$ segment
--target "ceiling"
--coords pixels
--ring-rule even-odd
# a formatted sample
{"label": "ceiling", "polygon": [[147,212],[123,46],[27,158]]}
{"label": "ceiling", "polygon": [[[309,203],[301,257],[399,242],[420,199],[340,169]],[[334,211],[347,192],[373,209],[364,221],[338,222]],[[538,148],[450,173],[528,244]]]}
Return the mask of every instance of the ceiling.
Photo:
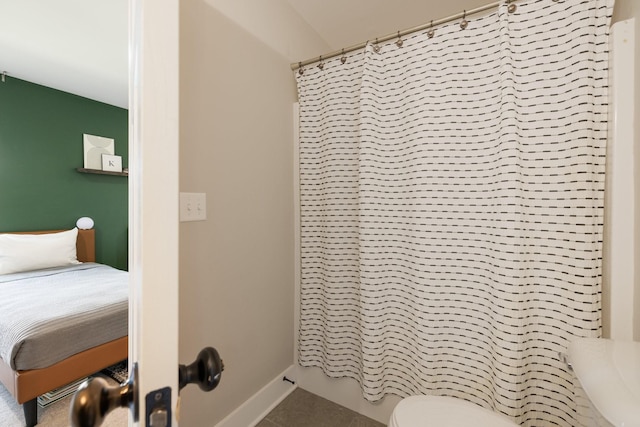
{"label": "ceiling", "polygon": [[[11,76],[125,108],[128,102],[127,85],[128,50],[127,45],[128,18],[128,0],[0,0],[0,72],[4,71]],[[379,37],[486,4],[488,0],[271,0],[286,2],[335,50]],[[294,61],[300,58],[289,58]]]}
{"label": "ceiling", "polygon": [[7,75],[122,107],[127,105],[128,54],[127,43],[128,21],[128,0],[0,0],[0,72],[5,71]]}

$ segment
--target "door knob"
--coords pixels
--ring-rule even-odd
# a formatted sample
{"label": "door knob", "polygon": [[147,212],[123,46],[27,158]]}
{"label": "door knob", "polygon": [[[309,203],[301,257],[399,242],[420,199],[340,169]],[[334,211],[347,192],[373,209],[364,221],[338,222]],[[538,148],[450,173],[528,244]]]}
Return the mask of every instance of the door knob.
{"label": "door knob", "polygon": [[132,372],[129,378],[125,383],[115,386],[110,386],[104,379],[96,377],[84,382],[78,389],[73,398],[70,413],[72,427],[100,427],[108,413],[117,408],[122,407],[128,407],[132,410],[134,421],[138,421],[138,393],[135,385],[137,382],[137,364],[134,364]]}
{"label": "door knob", "polygon": [[[137,364],[134,364],[129,379],[121,385],[111,386],[102,378],[93,378],[85,382],[79,387],[72,400],[70,414],[72,427],[100,427],[108,413],[119,407],[129,407],[132,411],[134,421],[138,422],[138,410],[139,406],[138,391],[136,387],[137,381]],[[188,384],[196,384],[204,391],[211,391],[219,384],[224,365],[217,351],[211,347],[207,347],[200,351],[195,361],[189,365],[179,365],[179,389],[183,388]]]}
{"label": "door knob", "polygon": [[188,384],[198,384],[201,390],[206,391],[211,391],[217,386],[221,379],[221,374],[224,369],[224,365],[216,349],[210,347],[206,347],[199,352],[195,361],[189,365],[179,365],[179,388],[182,389]]}

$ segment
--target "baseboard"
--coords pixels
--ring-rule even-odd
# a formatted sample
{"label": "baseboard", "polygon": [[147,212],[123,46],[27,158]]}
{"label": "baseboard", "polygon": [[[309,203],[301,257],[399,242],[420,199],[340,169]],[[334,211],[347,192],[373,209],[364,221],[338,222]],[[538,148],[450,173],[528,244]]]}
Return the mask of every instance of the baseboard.
{"label": "baseboard", "polygon": [[297,385],[302,389],[310,392],[361,414],[386,425],[394,408],[401,399],[400,397],[391,395],[386,397],[380,401],[375,403],[368,402],[362,396],[362,391],[357,382],[351,379],[335,379],[327,377],[319,368],[306,368],[298,366],[296,371]]}
{"label": "baseboard", "polygon": [[215,427],[254,427],[274,408],[292,392],[298,387],[282,379],[286,376],[289,379],[295,381],[295,367],[292,365],[266,385],[226,417],[218,423]]}

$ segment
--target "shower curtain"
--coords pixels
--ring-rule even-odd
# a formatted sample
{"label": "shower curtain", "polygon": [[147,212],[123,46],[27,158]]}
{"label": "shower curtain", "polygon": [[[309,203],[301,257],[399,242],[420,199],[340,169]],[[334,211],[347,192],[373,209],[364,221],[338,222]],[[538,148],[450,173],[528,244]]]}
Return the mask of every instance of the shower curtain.
{"label": "shower curtain", "polygon": [[435,394],[462,398],[505,414],[525,426],[575,425],[572,378],[559,356],[573,337],[600,336],[600,293],[605,147],[607,136],[608,34],[613,0],[518,1],[515,13],[508,13],[506,4],[481,17],[468,17],[468,28],[462,29],[458,21],[449,24],[403,37],[403,43],[371,43],[362,51],[324,61],[323,67],[307,66],[297,76],[300,107],[301,312],[298,343],[300,366],[321,368],[328,377],[356,379],[366,400],[375,402],[387,395]]}

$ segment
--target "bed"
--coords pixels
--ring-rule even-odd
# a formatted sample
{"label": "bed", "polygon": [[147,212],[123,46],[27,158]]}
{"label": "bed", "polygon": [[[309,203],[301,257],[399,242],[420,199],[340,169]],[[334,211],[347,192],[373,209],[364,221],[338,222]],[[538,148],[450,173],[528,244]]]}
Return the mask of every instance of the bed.
{"label": "bed", "polygon": [[[37,425],[37,396],[92,374],[127,358],[128,282],[126,273],[95,262],[95,230],[78,230],[75,252],[81,264],[42,269],[30,273],[16,272],[0,275],[0,380],[24,410],[26,425],[30,427]],[[21,310],[16,310],[17,292],[24,290],[28,304]],[[70,306],[80,307],[79,312],[61,316],[59,306],[65,305],[68,300]],[[31,337],[21,331],[16,332],[16,325],[32,324]],[[63,291],[77,295],[78,286],[85,286],[81,293],[82,297],[62,297]],[[11,234],[51,234],[65,231],[54,230]],[[109,294],[109,300],[103,303],[97,299],[97,294]],[[52,312],[54,320],[45,320],[43,312]],[[16,320],[21,311],[28,315],[24,320]],[[90,300],[84,301],[85,293],[93,295]],[[39,301],[39,295],[44,295],[44,301]],[[6,347],[7,342],[12,342],[13,347]],[[89,332],[81,336],[85,327]]]}

